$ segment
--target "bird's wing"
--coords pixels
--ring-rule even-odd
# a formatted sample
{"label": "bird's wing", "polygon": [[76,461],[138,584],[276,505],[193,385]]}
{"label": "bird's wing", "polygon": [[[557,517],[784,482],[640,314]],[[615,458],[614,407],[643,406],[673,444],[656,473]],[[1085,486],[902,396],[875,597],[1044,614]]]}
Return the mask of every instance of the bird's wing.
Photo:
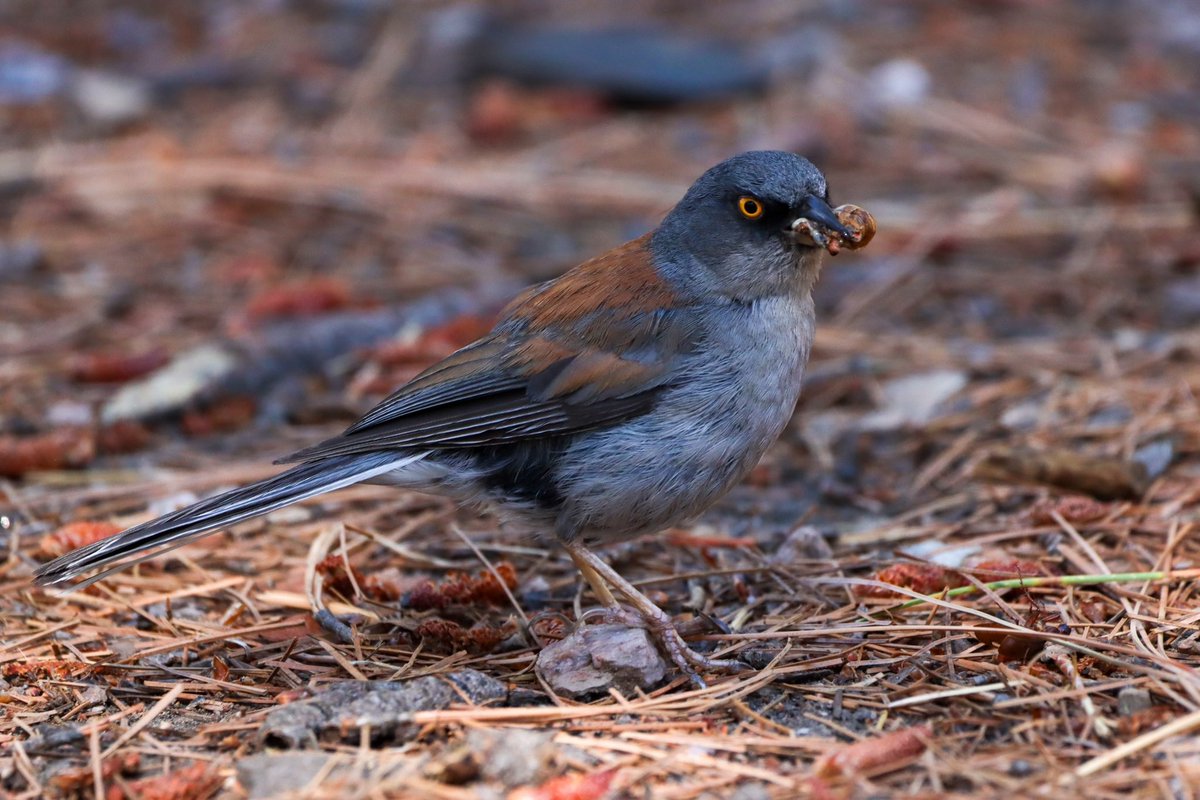
{"label": "bird's wing", "polygon": [[676,359],[684,357],[698,333],[693,315],[651,269],[644,237],[576,268],[557,280],[529,290],[510,305],[492,334],[430,367],[377,406],[339,436],[289,456],[285,463],[392,449],[481,447],[582,431],[610,424],[648,412],[673,375]]}

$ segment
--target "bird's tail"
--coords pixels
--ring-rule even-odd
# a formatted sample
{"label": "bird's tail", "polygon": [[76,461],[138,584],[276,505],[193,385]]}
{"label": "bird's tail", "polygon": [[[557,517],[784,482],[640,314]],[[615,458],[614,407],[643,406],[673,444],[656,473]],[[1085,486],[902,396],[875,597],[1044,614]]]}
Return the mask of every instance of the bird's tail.
{"label": "bird's tail", "polygon": [[214,496],[69,553],[41,566],[34,575],[38,585],[61,584],[94,569],[109,567],[73,588],[83,588],[111,573],[220,529],[320,494],[362,482],[420,460],[426,453],[380,452],[328,458],[302,464],[264,480]]}

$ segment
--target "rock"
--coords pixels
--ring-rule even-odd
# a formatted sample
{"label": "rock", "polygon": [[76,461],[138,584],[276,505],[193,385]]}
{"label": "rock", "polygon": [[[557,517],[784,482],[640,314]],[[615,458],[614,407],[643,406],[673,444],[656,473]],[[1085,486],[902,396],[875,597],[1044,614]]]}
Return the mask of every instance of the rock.
{"label": "rock", "polygon": [[41,266],[45,263],[44,250],[36,240],[20,240],[8,242],[0,242],[0,281],[15,281],[27,279]]}
{"label": "rock", "polygon": [[937,417],[940,405],[965,387],[967,383],[967,376],[962,372],[954,370],[938,370],[901,377],[890,381],[883,386],[883,407],[862,419],[861,428],[865,430],[892,430],[905,427],[925,425]]}
{"label": "rock", "polygon": [[769,800],[772,795],[764,783],[743,783],[735,788],[728,796],[729,800]]}
{"label": "rock", "polygon": [[1175,452],[1173,440],[1165,438],[1150,442],[1138,448],[1132,456],[1133,461],[1145,467],[1147,480],[1154,480],[1164,473],[1173,460]]}
{"label": "rock", "polygon": [[268,714],[263,726],[259,731],[259,739],[264,745],[285,749],[317,746],[317,734],[323,729],[331,714],[330,710],[322,701],[328,699],[329,694],[338,688],[336,686],[323,692],[310,702],[293,702],[273,710]]}
{"label": "rock", "polygon": [[1018,430],[1025,431],[1034,429],[1043,418],[1044,413],[1042,401],[1034,400],[1024,400],[1006,409],[1001,416],[1000,421],[1001,425],[1011,430]]}
{"label": "rock", "polygon": [[92,406],[86,403],[69,400],[62,400],[51,405],[46,414],[46,423],[53,427],[87,427],[94,424],[93,410]]}
{"label": "rock", "polygon": [[61,93],[65,86],[70,70],[69,64],[59,57],[25,44],[6,43],[0,46],[0,105],[12,105],[35,104],[48,100]]}
{"label": "rock", "polygon": [[90,70],[77,73],[71,87],[71,95],[76,105],[90,121],[101,125],[112,126],[128,123],[143,117],[151,107],[151,92],[147,83],[140,79],[98,70]]}
{"label": "rock", "polygon": [[944,541],[936,538],[918,541],[905,548],[905,552],[914,557],[927,560],[931,563],[952,569],[962,567],[969,558],[981,552],[982,548],[977,545],[969,544],[952,547],[948,546]]}
{"label": "rock", "polygon": [[126,384],[104,405],[101,415],[102,421],[109,423],[121,420],[147,418],[175,410],[185,405],[203,390],[232,371],[238,362],[236,357],[230,349],[215,345],[201,345],[174,359],[171,363],[143,379]]}
{"label": "rock", "polygon": [[823,560],[832,558],[832,550],[828,542],[817,528],[810,526],[800,526],[787,535],[784,541],[770,558],[772,564],[785,565],[804,560]]}
{"label": "rock", "polygon": [[475,754],[480,763],[479,774],[486,780],[499,782],[508,789],[541,781],[551,776],[550,766],[556,750],[552,742],[555,733],[549,731],[510,729],[500,730],[475,728],[467,733],[466,746]]}
{"label": "rock", "polygon": [[927,69],[915,60],[902,58],[888,61],[874,68],[868,77],[867,82],[871,89],[871,99],[880,107],[887,109],[901,109],[916,106],[923,102],[929,94],[932,83],[931,77]]}
{"label": "rock", "polygon": [[556,694],[577,699],[603,694],[612,688],[627,695],[637,689],[649,689],[662,681],[667,673],[667,665],[647,630],[614,624],[582,625],[568,637],[543,649],[537,660],[538,672]]}
{"label": "rock", "polygon": [[1118,708],[1120,716],[1127,717],[1150,708],[1152,704],[1150,692],[1144,688],[1131,686],[1121,689],[1118,694]]}
{"label": "rock", "polygon": [[90,685],[81,692],[78,702],[78,706],[89,708],[92,707],[102,705],[107,702],[108,696],[108,690],[107,686],[101,685]]}
{"label": "rock", "polygon": [[236,767],[238,782],[250,800],[277,797],[289,792],[298,792],[308,785],[326,766],[331,756],[324,752],[298,753],[277,754],[263,753],[247,757],[237,762]]}
{"label": "rock", "polygon": [[728,43],[703,39],[655,27],[639,26],[599,29],[557,25],[512,25],[491,25],[474,49],[476,74],[498,76],[529,85],[557,84],[596,91],[616,101],[637,104],[665,104],[703,101],[761,91],[767,83],[767,68]]}
{"label": "rock", "polygon": [[[197,403],[215,401],[230,397],[266,397],[284,381],[327,370],[336,360],[394,337],[398,331],[409,329],[424,330],[510,299],[515,290],[511,284],[500,282],[474,291],[452,290],[434,292],[412,302],[374,311],[356,310],[310,318],[284,320],[265,329],[232,339],[218,339],[186,351],[149,376],[125,384],[102,408],[101,419],[106,424],[126,419],[145,419],[180,414]],[[304,393],[292,392],[294,403],[298,404]]]}
{"label": "rock", "polygon": [[379,681],[346,681],[333,684],[319,691],[309,698],[285,705],[270,712],[259,732],[260,741],[269,746],[288,748],[315,746],[321,737],[358,741],[360,729],[369,726],[373,741],[402,740],[412,735],[411,715],[416,712],[442,709],[465,702],[480,705],[501,703],[507,699],[507,686],[475,670],[466,669],[444,675],[423,677],[405,682]]}
{"label": "rock", "polygon": [[1192,276],[1170,281],[1166,286],[1164,304],[1166,322],[1176,325],[1194,324],[1200,317],[1200,277]]}

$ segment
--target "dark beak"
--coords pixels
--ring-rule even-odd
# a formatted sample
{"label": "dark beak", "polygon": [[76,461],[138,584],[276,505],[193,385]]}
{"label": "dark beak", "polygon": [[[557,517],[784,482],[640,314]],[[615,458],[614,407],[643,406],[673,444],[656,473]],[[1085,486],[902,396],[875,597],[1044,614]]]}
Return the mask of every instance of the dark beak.
{"label": "dark beak", "polygon": [[800,205],[798,219],[805,219],[818,224],[822,227],[836,232],[842,236],[851,237],[851,232],[841,224],[832,208],[822,199],[811,194],[805,198]]}

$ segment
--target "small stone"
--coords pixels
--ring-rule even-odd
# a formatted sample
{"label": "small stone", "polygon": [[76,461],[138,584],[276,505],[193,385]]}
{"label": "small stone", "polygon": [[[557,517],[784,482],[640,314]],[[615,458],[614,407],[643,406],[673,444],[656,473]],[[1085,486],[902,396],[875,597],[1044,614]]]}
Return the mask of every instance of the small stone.
{"label": "small stone", "polygon": [[166,413],[181,408],[204,390],[229,375],[238,364],[237,356],[232,350],[216,345],[201,345],[177,357],[169,364],[146,377],[123,386],[104,406],[100,416],[105,424],[127,419],[140,419]]}
{"label": "small stone", "polygon": [[539,673],[556,694],[575,699],[604,694],[612,687],[626,695],[638,689],[649,689],[662,681],[667,673],[667,665],[646,629],[610,624],[581,626],[568,637],[543,649],[538,658],[537,667]]}
{"label": "small stone", "polygon": [[98,685],[92,685],[83,690],[79,699],[79,706],[90,707],[101,705],[107,701],[108,695],[108,690],[106,686]]}
{"label": "small stone", "polygon": [[871,89],[872,99],[880,106],[886,109],[898,109],[914,107],[923,102],[929,94],[932,83],[932,79],[928,70],[920,63],[912,59],[900,58],[885,62],[871,71],[867,82]]}
{"label": "small stone", "polygon": [[542,781],[550,776],[555,750],[552,740],[555,734],[548,731],[509,729],[501,731],[489,729],[471,729],[467,735],[467,744],[471,751],[481,756],[480,773],[486,780],[499,782],[509,789]]}
{"label": "small stone", "polygon": [[1120,690],[1118,694],[1118,711],[1121,716],[1127,717],[1150,708],[1152,704],[1151,696],[1149,691],[1140,687],[1127,687]]}
{"label": "small stone", "polygon": [[1173,460],[1175,452],[1174,445],[1171,439],[1165,438],[1153,441],[1138,448],[1132,457],[1133,461],[1141,464],[1145,467],[1147,479],[1154,480],[1164,473]]}
{"label": "small stone", "polygon": [[326,766],[331,755],[321,752],[297,752],[277,754],[263,753],[250,756],[237,762],[236,767],[238,782],[251,800],[274,797],[303,790]]}
{"label": "small stone", "polygon": [[1001,425],[1011,430],[1033,430],[1043,418],[1043,408],[1041,402],[1029,400],[1020,402],[1004,411],[1001,416],[1000,421]]}
{"label": "small stone", "polygon": [[883,385],[883,406],[863,419],[860,427],[865,430],[883,431],[909,427],[922,427],[938,417],[943,403],[963,389],[967,383],[967,374],[956,370],[938,370],[899,377]]}
{"label": "small stone", "polygon": [[785,565],[805,560],[826,560],[832,558],[832,550],[828,542],[818,529],[812,526],[800,526],[787,535],[784,541],[770,558],[771,563]]}
{"label": "small stone", "polygon": [[5,42],[0,45],[0,106],[34,104],[45,101],[60,93],[70,72],[70,65],[59,57],[30,46]]}
{"label": "small stone", "polygon": [[729,800],[768,800],[771,796],[766,785],[762,783],[753,782],[755,783],[744,783],[735,788],[732,793],[728,795]]}
{"label": "small stone", "polygon": [[270,711],[259,732],[260,741],[269,746],[287,748],[312,747],[323,737],[357,741],[363,727],[369,727],[373,742],[403,741],[417,731],[410,719],[415,712],[443,709],[456,704],[494,705],[507,700],[507,685],[475,670],[466,669],[442,675],[421,677],[405,682],[379,681],[343,681],[327,686],[306,699],[288,704]]}
{"label": "small stone", "polygon": [[148,85],[142,80],[103,71],[80,71],[76,76],[72,86],[72,96],[77,106],[91,121],[103,125],[119,125],[137,120],[150,111],[151,95]]}
{"label": "small stone", "polygon": [[58,427],[91,426],[94,422],[93,407],[87,403],[64,400],[52,404],[46,413],[46,421],[50,426]]}
{"label": "small stone", "polygon": [[37,241],[31,240],[21,240],[10,242],[0,242],[0,281],[13,281],[27,279],[41,266],[46,262],[43,249]]}
{"label": "small stone", "polygon": [[969,544],[952,547],[939,538],[921,540],[906,548],[905,552],[917,558],[926,559],[934,564],[952,569],[963,566],[967,559],[981,552],[982,548],[977,545]]}

